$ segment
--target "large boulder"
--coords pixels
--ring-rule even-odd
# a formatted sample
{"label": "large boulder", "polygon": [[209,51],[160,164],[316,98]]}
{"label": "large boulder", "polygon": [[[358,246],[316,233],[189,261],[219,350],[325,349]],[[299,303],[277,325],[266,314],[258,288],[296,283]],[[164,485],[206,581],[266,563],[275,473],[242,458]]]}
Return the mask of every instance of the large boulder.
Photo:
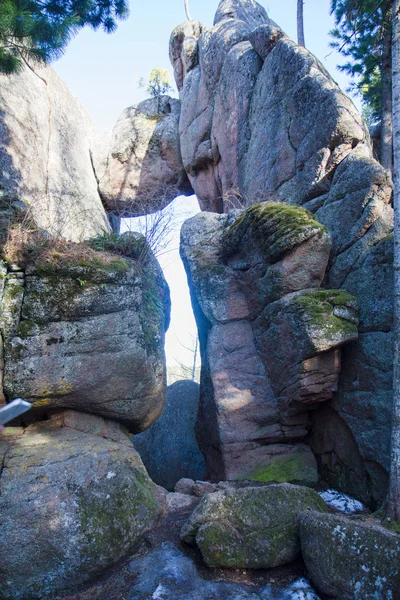
{"label": "large boulder", "polygon": [[205,460],[199,449],[195,434],[195,425],[198,411],[200,387],[195,381],[183,380],[174,383],[167,388],[166,404],[160,417],[149,429],[133,438],[133,442],[141,457],[153,481],[169,490],[173,490],[177,482],[182,478],[188,478],[201,481],[205,475]]}
{"label": "large boulder", "polygon": [[309,512],[300,515],[300,536],[302,553],[309,575],[318,591],[335,600],[358,600],[395,599],[400,597],[400,536],[370,522],[364,522],[336,515]]}
{"label": "large boulder", "polygon": [[68,412],[48,421],[29,426],[26,430],[8,427],[2,435],[0,446],[3,467],[0,474],[0,511],[1,517],[0,570],[0,599],[7,600],[54,598],[59,590],[78,585],[103,572],[105,568],[118,561],[141,536],[154,525],[160,510],[155,494],[156,490],[129,439],[128,434],[119,425],[91,415]]}
{"label": "large boulder", "polygon": [[[318,418],[314,422],[314,430],[319,439],[318,462],[333,485],[339,476],[346,486],[353,480],[348,474],[362,468],[363,472],[357,486],[364,500],[374,504],[379,503],[386,494],[390,425],[391,383],[387,386],[388,373],[381,370],[375,360],[382,347],[391,348],[392,299],[392,272],[391,267],[393,216],[391,204],[392,184],[385,170],[374,160],[368,130],[352,103],[339,88],[318,60],[304,48],[298,46],[271,21],[262,7],[252,0],[220,0],[213,28],[195,22],[176,28],[171,37],[170,48],[182,104],[180,131],[183,162],[202,209],[219,213],[272,200],[303,206],[315,214],[319,222],[326,226],[332,241],[332,250],[325,280],[327,287],[344,289],[357,298],[361,319],[360,329],[369,339],[367,352],[354,343],[344,356],[351,357],[353,348],[358,359],[346,362],[332,403],[338,439],[348,433],[347,444],[355,440],[358,450],[343,465],[340,447],[322,447]],[[373,370],[375,374],[372,389],[361,382],[360,375]],[[375,413],[383,416],[372,428],[368,406],[373,403]],[[285,271],[278,275],[278,285],[290,275]],[[242,248],[244,253],[249,236],[244,235]],[[329,455],[332,459],[332,468],[326,468]],[[242,276],[247,285],[246,270],[243,266]],[[354,493],[350,486],[343,490]],[[186,44],[191,52],[185,55]]]}
{"label": "large boulder", "polygon": [[[0,179],[1,213],[16,200],[26,202],[37,225],[49,231],[52,235],[61,236],[76,241],[96,235],[109,228],[108,220],[98,192],[96,179],[91,162],[91,150],[94,128],[91,119],[65,85],[50,67],[36,64],[33,69],[24,66],[17,74],[0,76]],[[1,225],[4,218],[0,217]]]}
{"label": "large boulder", "polygon": [[252,488],[234,489],[218,492],[205,496],[182,529],[181,538],[188,543],[198,546],[208,567],[258,568],[270,568],[291,562],[300,555],[300,543],[298,533],[298,519],[300,514],[309,509],[324,510],[325,504],[315,491],[308,488],[284,484]]}
{"label": "large boulder", "polygon": [[181,255],[187,272],[199,334],[202,359],[202,383],[197,435],[207,462],[208,474],[213,480],[230,479],[244,479],[315,484],[317,480],[316,463],[309,447],[302,443],[309,427],[309,410],[331,399],[337,387],[340,368],[340,347],[357,338],[357,317],[355,299],[345,292],[320,289],[328,262],[331,243],[326,230],[307,210],[276,203],[266,203],[224,215],[202,213],[184,223],[181,234]]}
{"label": "large boulder", "polygon": [[33,404],[33,416],[40,418],[54,409],[69,408],[117,420],[125,425],[133,432],[139,432],[148,427],[160,414],[165,402],[166,379],[165,372],[164,335],[169,320],[169,291],[159,266],[143,239],[135,237],[132,241],[132,249],[146,248],[146,254],[135,258],[95,251],[83,246],[70,244],[60,248],[58,242],[48,240],[44,258],[27,263],[23,271],[9,271],[3,291],[0,327],[4,343],[4,391],[9,398],[22,397]]}
{"label": "large boulder", "polygon": [[148,99],[124,110],[114,127],[105,166],[95,161],[96,174],[98,177],[100,194],[108,209],[122,217],[131,217],[155,212],[162,209],[177,196],[182,194],[189,195],[193,192],[182,163],[180,147],[179,132],[180,102],[166,95]]}

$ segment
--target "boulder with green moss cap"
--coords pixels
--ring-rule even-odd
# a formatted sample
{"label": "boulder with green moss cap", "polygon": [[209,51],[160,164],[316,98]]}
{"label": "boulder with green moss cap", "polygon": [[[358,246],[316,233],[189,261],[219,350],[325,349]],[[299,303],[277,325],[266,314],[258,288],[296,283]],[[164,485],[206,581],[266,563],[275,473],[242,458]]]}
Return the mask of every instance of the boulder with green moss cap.
{"label": "boulder with green moss cap", "polygon": [[239,479],[315,484],[317,480],[316,462],[309,447],[303,443],[309,428],[309,410],[330,399],[337,385],[340,368],[340,347],[357,338],[357,309],[355,299],[344,291],[320,289],[328,263],[331,241],[326,229],[306,209],[269,202],[223,215],[202,213],[184,223],[181,234],[181,254],[187,273],[199,332],[203,374],[197,433],[201,449],[206,456],[208,475],[212,480]]}
{"label": "boulder with green moss cap", "polygon": [[142,259],[96,251],[71,244],[60,253],[50,251],[39,261],[27,264],[25,273],[11,273],[6,282],[3,297],[3,311],[0,321],[0,327],[4,342],[4,389],[8,397],[23,397],[34,405],[29,417],[41,418],[54,409],[69,408],[117,420],[134,432],[142,431],[156,420],[164,407],[166,389],[164,343],[164,336],[169,317],[169,290],[157,261],[150,252]]}
{"label": "boulder with green moss cap", "polygon": [[320,403],[331,399],[338,386],[338,380],[341,367],[341,359],[340,346],[358,339],[358,317],[356,300],[346,292],[339,290],[314,289],[289,294],[280,300],[269,304],[255,321],[254,328],[256,345],[265,363],[274,392],[278,400],[282,413],[287,416],[316,407]]}
{"label": "boulder with green moss cap", "polygon": [[211,567],[255,568],[271,568],[291,562],[300,555],[300,544],[298,532],[298,518],[301,513],[308,510],[325,510],[325,504],[315,491],[307,488],[288,484],[225,490],[205,496],[182,529],[181,539],[190,544],[197,545],[207,565]]}

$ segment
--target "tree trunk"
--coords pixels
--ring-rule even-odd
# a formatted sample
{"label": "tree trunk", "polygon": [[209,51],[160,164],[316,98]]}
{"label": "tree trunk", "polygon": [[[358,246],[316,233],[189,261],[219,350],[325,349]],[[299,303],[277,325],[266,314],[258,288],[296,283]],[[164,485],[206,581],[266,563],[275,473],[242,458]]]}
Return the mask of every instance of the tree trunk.
{"label": "tree trunk", "polygon": [[194,355],[192,371],[192,380],[195,381],[196,373],[197,360],[198,348],[198,336],[196,335],[195,347],[194,351]]}
{"label": "tree trunk", "polygon": [[297,29],[298,45],[305,47],[304,27],[303,8],[304,0],[297,0]]}
{"label": "tree trunk", "polygon": [[390,175],[392,174],[393,160],[393,139],[392,116],[392,45],[391,8],[391,2],[388,1],[383,25],[384,29],[382,55],[382,94],[381,96],[382,110],[381,146],[380,151],[380,161],[383,167],[387,170]]}
{"label": "tree trunk", "polygon": [[189,21],[192,20],[191,17],[189,10],[189,0],[184,0],[185,10],[187,18]]}
{"label": "tree trunk", "polygon": [[393,360],[393,402],[392,425],[391,460],[389,491],[387,510],[387,516],[400,522],[400,0],[393,0],[393,17],[392,26],[393,34],[392,57],[392,89],[393,95],[394,167],[393,171],[394,179],[394,212],[395,216],[394,229],[394,288],[393,349],[394,353]]}

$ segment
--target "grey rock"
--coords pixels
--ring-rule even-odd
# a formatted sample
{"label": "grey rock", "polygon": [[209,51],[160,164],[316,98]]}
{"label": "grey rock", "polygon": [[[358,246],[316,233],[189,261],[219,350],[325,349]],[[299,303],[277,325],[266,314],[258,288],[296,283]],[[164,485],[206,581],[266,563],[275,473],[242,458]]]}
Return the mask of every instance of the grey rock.
{"label": "grey rock", "polygon": [[131,217],[148,214],[162,209],[178,195],[184,194],[189,195],[193,193],[182,164],[179,136],[180,101],[167,96],[162,96],[155,98],[151,98],[124,110],[113,129],[110,149],[104,174],[99,174],[99,188],[102,198],[108,209],[122,217]]}
{"label": "grey rock", "polygon": [[202,497],[207,494],[212,493],[216,491],[216,485],[206,481],[196,481],[193,487],[193,495],[198,497]]}
{"label": "grey rock", "polygon": [[177,493],[188,495],[193,495],[193,487],[195,484],[194,480],[193,480],[189,478],[181,478],[176,484],[174,490]]}
{"label": "grey rock", "polygon": [[266,10],[254,0],[221,0],[214,18],[214,25],[226,19],[230,19],[244,21],[249,27],[254,28],[264,23],[269,22],[269,19]]}
{"label": "grey rock", "polygon": [[133,437],[133,442],[141,457],[153,481],[169,490],[173,490],[177,481],[183,478],[203,479],[205,474],[205,460],[199,449],[195,435],[195,424],[198,410],[200,387],[197,383],[189,380],[185,380],[176,382],[167,388],[167,398],[162,414],[154,424],[146,431]]}
{"label": "grey rock", "polygon": [[206,495],[185,524],[181,533],[182,540],[198,546],[207,565],[211,567],[256,568],[270,568],[291,562],[300,555],[300,544],[298,536],[298,518],[301,513],[309,509],[324,510],[325,504],[316,492],[308,488],[284,484],[261,487],[222,491]]}
{"label": "grey rock", "polygon": [[270,24],[263,24],[252,31],[250,35],[249,40],[255,50],[263,61],[273,49],[281,37],[286,37],[284,33],[280,28]]}
{"label": "grey rock", "polygon": [[154,487],[148,476],[138,455],[134,450],[127,435],[120,431],[118,441],[108,438],[108,431],[115,438],[118,425],[107,424],[100,418],[84,415],[81,423],[79,414],[65,416],[62,423],[57,419],[33,425],[18,434],[14,429],[4,437],[7,446],[0,478],[0,507],[2,518],[2,543],[0,548],[1,571],[0,575],[1,599],[12,600],[54,598],[58,591],[86,582],[119,560],[142,535],[153,526],[159,513]]}
{"label": "grey rock", "polygon": [[10,204],[16,199],[26,202],[37,225],[53,234],[77,241],[96,235],[110,228],[97,188],[97,183],[91,163],[90,150],[94,129],[91,119],[51,68],[47,66],[35,65],[33,70],[25,67],[17,74],[1,76],[0,91],[0,190],[3,203]]}
{"label": "grey rock", "polygon": [[169,291],[158,263],[149,254],[146,264],[139,271],[136,260],[112,256],[109,263],[94,255],[93,262],[81,267],[66,263],[62,268],[49,263],[27,268],[25,280],[8,278],[3,295],[3,312],[0,325],[4,343],[4,389],[8,397],[22,397],[33,403],[33,412],[39,418],[54,408],[69,408],[118,420],[135,433],[146,428],[159,416],[165,402],[165,373],[164,334],[169,319]]}
{"label": "grey rock", "polygon": [[187,494],[174,492],[171,492],[166,495],[166,502],[168,510],[172,512],[182,510],[193,509],[197,502],[197,499],[192,496]]}
{"label": "grey rock", "polygon": [[[251,136],[245,163],[245,186],[242,192],[248,204],[276,198],[291,204],[300,204],[328,190],[330,178],[336,167],[357,143],[363,142],[369,136],[366,128],[350,100],[342,93],[321,64],[308,51],[298,46],[287,37],[282,37],[266,58],[253,93],[250,118]],[[267,139],[274,140],[274,144],[265,144]]]}
{"label": "grey rock", "polygon": [[377,525],[335,515],[328,515],[315,512],[309,512],[300,515],[300,534],[302,554],[309,574],[317,590],[336,600],[365,600],[397,598],[400,593],[400,567],[398,559],[400,548],[400,537]]}

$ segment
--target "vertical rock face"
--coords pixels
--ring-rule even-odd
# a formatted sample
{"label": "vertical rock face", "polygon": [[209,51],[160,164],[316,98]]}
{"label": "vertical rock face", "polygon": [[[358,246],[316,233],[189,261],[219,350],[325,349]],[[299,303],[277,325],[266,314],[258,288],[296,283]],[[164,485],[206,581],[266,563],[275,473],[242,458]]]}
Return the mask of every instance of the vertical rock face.
{"label": "vertical rock face", "polygon": [[0,77],[0,177],[1,213],[16,199],[26,202],[37,225],[55,235],[77,241],[98,234],[109,227],[108,222],[97,188],[97,182],[92,168],[90,150],[94,130],[89,116],[50,67],[35,65],[34,70],[23,68],[19,74]]}
{"label": "vertical rock face", "polygon": [[[393,212],[390,204],[392,185],[383,168],[374,160],[367,128],[353,105],[314,56],[296,44],[269,20],[264,10],[255,2],[248,0],[223,0],[219,6],[213,28],[207,28],[196,22],[175,29],[171,37],[171,55],[182,104],[180,131],[183,162],[203,210],[222,213],[232,209],[272,200],[306,207],[327,229],[332,241],[332,250],[324,284],[332,288],[341,288],[357,298],[360,312],[360,340],[344,350],[345,359],[337,393],[331,401],[337,435],[333,434],[325,447],[319,427],[325,422],[324,411],[314,417],[314,447],[324,476],[334,484],[346,481],[344,490],[368,502],[381,501],[386,493],[391,397],[390,364],[390,347],[392,274],[391,269]],[[343,460],[339,439],[348,447],[358,448],[353,461]],[[362,473],[357,483],[348,474],[361,466]],[[190,39],[190,60],[185,52],[186,36]]]}
{"label": "vertical rock face", "polygon": [[122,113],[113,130],[109,152],[103,173],[96,157],[94,162],[99,183],[99,187],[102,198],[109,210],[123,217],[129,217],[146,214],[160,210],[180,194],[191,195],[193,192],[182,164],[179,135],[180,102],[168,96],[148,99],[135,106],[128,108]]}
{"label": "vertical rock face", "polygon": [[174,383],[168,387],[165,407],[160,417],[149,429],[133,438],[134,446],[138,451],[153,481],[167,489],[172,491],[179,480],[183,478],[189,478],[195,480],[203,480],[205,475],[205,463],[204,458],[199,449],[195,435],[195,426],[199,404],[199,384],[190,380],[182,380]]}
{"label": "vertical rock face", "polygon": [[274,203],[267,203],[225,215],[200,214],[184,224],[181,236],[181,253],[187,272],[200,335],[202,358],[202,384],[198,428],[198,435],[211,477],[215,479],[243,479],[316,482],[315,461],[309,447],[302,443],[309,427],[309,410],[330,399],[336,389],[340,367],[340,346],[357,338],[357,319],[355,299],[345,293],[318,289],[323,279],[332,244],[326,229],[305,210]]}

